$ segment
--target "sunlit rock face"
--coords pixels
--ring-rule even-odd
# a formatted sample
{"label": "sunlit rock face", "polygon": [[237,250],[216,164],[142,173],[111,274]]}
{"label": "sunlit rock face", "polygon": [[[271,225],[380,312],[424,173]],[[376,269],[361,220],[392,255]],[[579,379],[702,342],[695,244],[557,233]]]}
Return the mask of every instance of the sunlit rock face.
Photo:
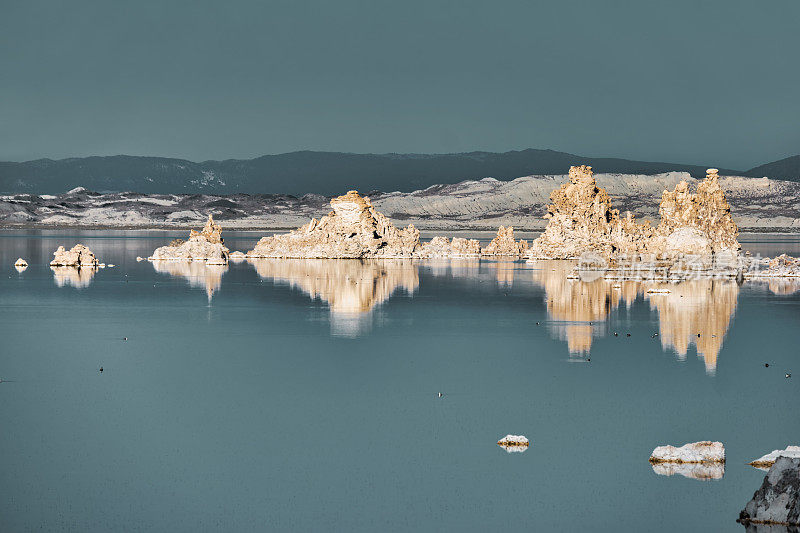
{"label": "sunlit rock face", "polygon": [[738,228],[733,219],[724,192],[719,185],[717,169],[708,169],[706,179],[698,184],[696,193],[690,192],[687,181],[681,181],[673,191],[664,191],[659,209],[660,221],[655,233],[658,237],[651,247],[656,253],[660,252],[660,239],[665,239],[681,228],[695,228],[706,237],[713,254],[737,254],[741,247],[738,241]]}
{"label": "sunlit rock face", "polygon": [[313,299],[318,299],[328,304],[331,315],[331,323],[334,333],[346,336],[356,336],[369,326],[363,319],[378,305],[386,301],[400,289],[411,295],[416,291],[419,285],[418,269],[409,260],[345,260],[299,259],[278,260],[274,259],[251,259],[251,263],[260,277],[279,283],[287,283],[293,288],[300,289]]}
{"label": "sunlit rock face", "polygon": [[791,445],[782,450],[775,450],[749,463],[750,465],[763,470],[767,470],[781,457],[800,458],[800,446],[791,446]]}
{"label": "sunlit rock face", "polygon": [[229,250],[225,247],[221,234],[221,227],[214,222],[213,218],[210,214],[208,220],[202,231],[191,230],[189,240],[185,242],[179,242],[157,248],[148,259],[152,261],[203,261],[209,264],[226,265],[229,257]]}
{"label": "sunlit rock face", "polygon": [[246,256],[253,258],[396,258],[411,257],[419,246],[419,232],[412,224],[401,230],[397,229],[386,217],[374,209],[368,198],[362,197],[355,190],[331,200],[332,212],[319,220],[313,219],[307,224],[287,234],[277,235],[262,238]]}
{"label": "sunlit rock face", "polygon": [[516,241],[514,237],[514,228],[511,226],[506,227],[500,226],[496,235],[490,243],[486,247],[481,250],[481,254],[487,256],[518,256],[524,253],[528,248],[528,242],[524,240]]}
{"label": "sunlit rock face", "polygon": [[68,251],[61,245],[54,253],[54,258],[49,265],[56,267],[60,266],[75,267],[95,267],[99,263],[94,253],[87,247],[81,244],[77,244]]}
{"label": "sunlit rock face", "polygon": [[51,268],[54,275],[54,281],[58,287],[63,287],[70,286],[81,289],[88,287],[91,283],[94,276],[97,271],[97,267],[80,267],[55,266]]}
{"label": "sunlit rock face", "polygon": [[725,468],[725,463],[654,463],[650,465],[656,474],[665,476],[680,475],[688,478],[700,480],[711,480],[720,479],[724,476]]}
{"label": "sunlit rock face", "polygon": [[604,189],[597,186],[591,167],[582,165],[571,167],[569,171],[569,182],[552,192],[551,197],[552,202],[545,217],[548,221],[547,227],[542,235],[533,241],[526,257],[534,259],[570,259],[577,258],[586,252],[593,252],[605,257],[610,257],[616,254],[634,254],[643,252],[652,233],[649,223],[637,224],[630,212],[620,219],[618,210],[612,208],[610,197]]}
{"label": "sunlit rock face", "polygon": [[678,464],[693,463],[724,463],[726,459],[725,448],[721,442],[711,441],[698,441],[700,442],[688,443],[679,447],[668,445],[656,447],[651,454],[649,461],[654,464],[663,463],[674,463]]}
{"label": "sunlit rock face", "polygon": [[481,248],[478,240],[461,238],[457,237],[450,240],[446,237],[436,236],[416,249],[415,253],[415,257],[424,258],[438,258],[461,257],[479,256],[481,253]]}
{"label": "sunlit rock face", "polygon": [[717,359],[724,339],[737,306],[739,290],[737,283],[731,280],[707,280],[690,281],[674,284],[648,284],[649,288],[660,287],[668,288],[669,293],[645,293],[645,297],[649,300],[651,308],[657,310],[659,317],[659,336],[663,349],[673,349],[681,359],[685,359],[690,345],[695,344],[698,356],[703,358],[707,374],[716,373]]}
{"label": "sunlit rock face", "polygon": [[539,258],[563,259],[576,258],[592,252],[608,259],[641,256],[670,260],[687,256],[733,260],[739,252],[738,229],[732,218],[729,205],[719,184],[716,169],[709,169],[706,179],[698,185],[696,192],[690,192],[687,181],[680,181],[673,191],[664,190],[659,210],[660,224],[654,229],[647,223],[637,223],[629,211],[623,218],[612,206],[607,191],[597,186],[590,166],[570,167],[569,181],[551,194],[552,203],[545,218],[549,219],[545,232],[533,242],[525,257],[534,259]]}
{"label": "sunlit rock face", "polygon": [[575,262],[540,260],[531,263],[533,280],[545,289],[548,316],[552,319],[549,325],[555,337],[567,342],[570,354],[585,355],[589,353],[594,339],[606,335],[605,322],[611,313],[623,303],[630,308],[640,296],[659,314],[659,339],[663,350],[673,350],[680,359],[685,359],[690,345],[695,344],[698,356],[703,358],[707,374],[715,373],[719,353],[737,306],[739,288],[735,281],[705,279],[684,281],[677,283],[607,279],[597,272],[583,272],[581,277],[571,277]]}
{"label": "sunlit rock face", "polygon": [[215,292],[221,287],[223,275],[229,270],[227,265],[210,264],[200,261],[153,261],[152,264],[156,272],[186,279],[191,287],[204,289],[210,302]]}

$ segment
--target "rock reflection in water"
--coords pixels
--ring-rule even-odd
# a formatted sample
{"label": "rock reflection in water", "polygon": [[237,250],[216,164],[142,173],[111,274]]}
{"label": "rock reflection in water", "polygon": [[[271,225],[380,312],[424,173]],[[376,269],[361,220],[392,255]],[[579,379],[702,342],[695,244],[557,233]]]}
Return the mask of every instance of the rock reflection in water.
{"label": "rock reflection in water", "polygon": [[665,476],[680,475],[689,478],[701,480],[708,480],[721,479],[724,475],[725,467],[725,463],[658,463],[651,465],[656,474]]}
{"label": "rock reflection in water", "polygon": [[555,337],[567,341],[569,352],[574,355],[585,355],[590,351],[593,339],[606,334],[605,319],[623,302],[630,308],[641,294],[659,315],[659,336],[663,349],[673,349],[681,360],[685,359],[689,346],[694,343],[699,357],[703,357],[707,373],[712,374],[716,371],[717,358],[737,305],[739,288],[734,280],[693,280],[676,283],[606,280],[600,272],[588,272],[579,279],[567,279],[575,264],[568,261],[539,261],[534,264],[533,279],[545,289],[548,314],[553,321],[550,326]]}
{"label": "rock reflection in water", "polygon": [[214,292],[220,288],[223,276],[228,270],[228,265],[212,265],[208,264],[204,261],[152,261],[153,268],[159,273],[168,274],[174,277],[182,277],[189,281],[190,286],[204,289],[210,302],[213,296]]}
{"label": "rock reflection in water", "polygon": [[70,286],[81,289],[88,287],[91,283],[94,276],[98,268],[84,267],[56,266],[58,267],[50,267],[54,274],[54,281],[58,287]]}
{"label": "rock reflection in water", "polygon": [[313,299],[318,299],[328,304],[330,312],[331,331],[335,335],[354,337],[363,334],[371,325],[371,313],[375,307],[390,298],[400,288],[411,296],[419,286],[418,268],[409,260],[392,260],[270,259],[250,259],[260,277],[272,279],[275,283],[287,283],[293,288],[300,289]]}

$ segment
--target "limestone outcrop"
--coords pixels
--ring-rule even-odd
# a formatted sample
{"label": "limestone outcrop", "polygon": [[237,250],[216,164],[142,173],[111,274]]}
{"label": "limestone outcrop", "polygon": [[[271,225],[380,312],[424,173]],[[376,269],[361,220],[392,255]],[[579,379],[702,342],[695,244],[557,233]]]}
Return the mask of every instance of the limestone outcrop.
{"label": "limestone outcrop", "polygon": [[360,196],[357,191],[350,191],[346,194],[332,199],[330,203],[333,211],[319,220],[313,219],[307,224],[287,234],[277,235],[262,238],[246,256],[253,258],[400,258],[411,257],[419,247],[419,231],[412,225],[399,230],[382,214],[375,210],[368,198]]}
{"label": "limestone outcrop", "polygon": [[638,224],[630,212],[621,218],[618,210],[612,208],[610,198],[605,190],[597,185],[590,166],[570,167],[569,181],[551,194],[552,202],[545,217],[549,221],[544,233],[533,242],[526,258],[562,259],[577,258],[587,254],[595,254],[607,259],[647,257],[653,259],[672,261],[679,259],[699,257],[709,261],[723,258],[729,261],[735,259],[739,252],[738,229],[730,214],[730,207],[720,186],[716,169],[709,169],[705,180],[698,185],[696,192],[692,193],[686,180],[679,182],[673,191],[664,190],[659,210],[660,222],[655,229],[647,222]]}
{"label": "limestone outcrop", "polygon": [[701,441],[700,442],[690,443],[680,447],[676,447],[669,445],[656,447],[652,453],[649,461],[654,464],[663,463],[725,463],[725,450],[724,446],[721,442]]}
{"label": "limestone outcrop", "polygon": [[213,221],[213,217],[209,215],[207,223],[201,231],[191,230],[188,241],[175,240],[169,245],[157,248],[148,259],[152,261],[203,261],[211,265],[226,265],[229,257],[229,249],[224,246],[224,242],[221,236],[221,227]]}
{"label": "limestone outcrop", "polygon": [[754,494],[752,499],[740,513],[738,521],[745,524],[755,523],[794,526],[800,525],[800,458],[780,457],[775,462],[766,475],[761,486]]}
{"label": "limestone outcrop", "polygon": [[481,255],[492,256],[518,256],[524,253],[528,248],[528,242],[525,240],[516,241],[514,237],[514,228],[511,226],[505,227],[501,225],[496,236],[486,247],[481,250]]}
{"label": "limestone outcrop", "polygon": [[619,217],[619,211],[612,208],[610,197],[603,188],[598,187],[590,166],[572,166],[569,171],[569,181],[551,193],[551,204],[545,217],[548,221],[547,227],[542,235],[533,241],[526,257],[532,259],[566,259],[577,258],[586,253],[594,253],[607,258],[620,254],[634,254],[644,252],[647,244],[654,233],[649,223],[638,224],[630,213],[623,217]]}
{"label": "limestone outcrop", "polygon": [[61,245],[54,253],[54,258],[49,265],[56,267],[62,266],[69,267],[97,267],[98,261],[94,253],[87,247],[81,244],[77,244],[68,251]]}

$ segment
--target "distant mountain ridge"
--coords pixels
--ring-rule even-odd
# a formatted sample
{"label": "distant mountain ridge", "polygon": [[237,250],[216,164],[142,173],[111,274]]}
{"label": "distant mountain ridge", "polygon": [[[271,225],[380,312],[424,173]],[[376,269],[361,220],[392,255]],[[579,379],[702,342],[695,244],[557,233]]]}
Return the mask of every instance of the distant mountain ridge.
{"label": "distant mountain ridge", "polygon": [[[500,180],[509,180],[528,175],[564,175],[572,164],[589,164],[598,172],[626,174],[657,174],[672,171],[686,171],[696,178],[704,175],[706,166],[582,156],[550,150],[528,149],[501,153],[481,152],[446,154],[365,154],[305,151],[263,156],[252,159],[195,162],[183,159],[139,156],[96,156],[58,160],[42,159],[24,162],[0,162],[0,193],[58,194],[78,186],[97,191],[133,191],[147,194],[192,193],[221,194],[247,193],[252,194],[339,194],[349,189],[411,192],[437,184],[448,184],[490,177]],[[745,171],[720,169],[720,174],[800,180],[800,155]]]}

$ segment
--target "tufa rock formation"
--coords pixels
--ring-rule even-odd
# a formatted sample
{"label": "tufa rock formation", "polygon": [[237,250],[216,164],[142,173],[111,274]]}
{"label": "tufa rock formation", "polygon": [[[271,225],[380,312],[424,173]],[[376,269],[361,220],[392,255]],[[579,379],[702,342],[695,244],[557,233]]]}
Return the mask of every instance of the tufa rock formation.
{"label": "tufa rock formation", "polygon": [[740,248],[737,238],[738,229],[730,213],[730,207],[720,186],[716,169],[709,169],[705,180],[698,185],[696,193],[690,192],[687,181],[681,181],[672,192],[664,190],[659,210],[661,221],[654,230],[647,222],[638,224],[630,212],[621,218],[618,210],[612,208],[609,196],[604,189],[598,187],[589,166],[570,167],[569,181],[551,194],[552,203],[545,216],[549,221],[544,233],[533,242],[526,257],[531,258],[569,259],[589,253],[608,259],[648,256],[656,259],[673,260],[687,256],[704,258],[731,259],[736,257]]}
{"label": "tufa rock formation", "polygon": [[612,208],[610,198],[605,190],[597,186],[591,166],[572,166],[569,171],[569,182],[551,193],[552,202],[545,217],[549,221],[544,233],[533,242],[526,256],[532,259],[565,259],[576,258],[588,252],[592,252],[608,258],[618,254],[633,254],[643,252],[652,235],[649,223],[637,224],[630,213],[621,219],[618,210]]}
{"label": "tufa rock formation", "polygon": [[426,258],[439,258],[456,257],[479,256],[481,253],[481,248],[478,240],[461,238],[457,237],[450,240],[447,237],[437,236],[422,245],[415,253],[415,257]]}
{"label": "tufa rock formation", "polygon": [[157,248],[148,259],[152,261],[165,260],[175,261],[182,260],[204,261],[211,265],[224,265],[228,263],[229,251],[224,245],[221,235],[221,227],[214,222],[213,218],[210,214],[208,220],[202,231],[192,230],[188,241],[184,242],[179,240],[174,241],[169,245]]}
{"label": "tufa rock formation", "polygon": [[663,463],[725,463],[725,450],[724,446],[721,442],[701,441],[700,442],[690,443],[680,447],[676,447],[669,445],[656,447],[652,453],[649,461],[654,464]]}
{"label": "tufa rock formation", "polygon": [[81,244],[76,244],[72,249],[67,250],[61,245],[54,253],[54,258],[49,265],[56,267],[62,266],[73,267],[97,267],[98,261],[94,253],[87,247]]}
{"label": "tufa rock formation", "polygon": [[800,525],[800,458],[779,457],[772,466],[765,477],[761,486],[754,494],[752,499],[741,512],[737,521],[747,525],[751,523],[796,526]]}
{"label": "tufa rock formation", "polygon": [[512,226],[505,227],[501,225],[498,230],[497,236],[486,247],[481,250],[481,254],[494,256],[498,255],[507,256],[517,256],[523,254],[528,248],[528,244],[526,240],[515,241],[514,236],[514,230]]}
{"label": "tufa rock formation", "polygon": [[253,258],[396,258],[411,257],[419,246],[419,232],[412,224],[400,231],[382,214],[375,210],[368,198],[362,197],[355,191],[350,191],[346,194],[332,199],[330,203],[333,211],[319,220],[313,219],[307,224],[287,234],[277,235],[262,238],[246,256]]}
{"label": "tufa rock formation", "polygon": [[760,469],[767,470],[781,457],[800,458],[800,446],[791,446],[791,445],[782,450],[775,450],[749,463],[750,465]]}

